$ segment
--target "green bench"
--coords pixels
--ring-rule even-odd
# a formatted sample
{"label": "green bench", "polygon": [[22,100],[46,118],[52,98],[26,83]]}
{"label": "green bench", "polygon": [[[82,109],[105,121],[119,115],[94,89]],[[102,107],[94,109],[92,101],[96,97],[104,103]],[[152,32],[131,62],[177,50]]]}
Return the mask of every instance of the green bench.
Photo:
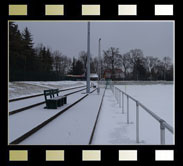
{"label": "green bench", "polygon": [[[44,90],[44,94],[46,105],[46,107],[44,108],[51,109],[58,109],[56,108],[62,106],[67,103],[67,97],[65,96],[59,96],[59,90],[57,89],[50,89],[48,90]],[[49,99],[48,97],[49,95]]]}

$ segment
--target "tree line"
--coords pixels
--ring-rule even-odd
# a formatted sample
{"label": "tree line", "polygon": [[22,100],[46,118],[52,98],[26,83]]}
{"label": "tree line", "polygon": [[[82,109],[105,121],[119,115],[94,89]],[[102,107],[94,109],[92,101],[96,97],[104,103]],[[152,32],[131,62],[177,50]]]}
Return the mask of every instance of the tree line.
{"label": "tree line", "polygon": [[161,59],[151,56],[144,56],[143,51],[140,49],[133,49],[127,52],[128,53],[120,54],[120,53],[118,48],[117,48],[112,47],[107,50],[102,52],[104,53],[103,58],[101,61],[101,63],[103,67],[101,70],[104,72],[106,68],[111,69],[112,73],[112,79],[114,79],[115,69],[120,69],[123,71],[124,77],[123,79],[128,80],[173,80],[173,63],[171,62],[171,58],[166,56]]}
{"label": "tree line", "polygon": [[[22,32],[18,29],[18,25],[10,21],[9,26],[9,81],[43,81],[60,80],[71,79],[66,75],[70,74],[75,75],[82,75],[86,78],[87,64],[87,54],[85,51],[81,51],[78,56],[71,58],[65,55],[61,52],[57,50],[52,52],[51,48],[47,47],[42,44],[38,44],[37,46],[34,46],[33,37],[31,33],[27,27]],[[120,53],[118,48],[112,47],[107,50],[104,50],[101,59],[96,56],[91,56],[90,62],[91,73],[98,73],[100,68],[101,73],[101,77],[103,77],[106,70],[110,68],[111,74],[111,79],[116,79],[114,77],[116,69],[121,69],[125,77],[119,79],[132,80],[173,80],[173,65],[169,57],[165,57],[161,60],[155,57],[144,56],[142,49],[133,49],[128,52],[124,54]]]}

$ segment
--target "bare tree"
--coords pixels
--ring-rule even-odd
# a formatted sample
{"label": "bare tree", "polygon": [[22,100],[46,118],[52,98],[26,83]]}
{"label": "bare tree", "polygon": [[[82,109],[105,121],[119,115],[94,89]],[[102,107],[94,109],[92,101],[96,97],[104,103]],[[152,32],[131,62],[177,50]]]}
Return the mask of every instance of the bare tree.
{"label": "bare tree", "polygon": [[171,61],[170,57],[164,57],[163,59],[164,73],[164,80],[166,80],[166,74],[169,69],[170,69],[171,65]]}
{"label": "bare tree", "polygon": [[126,53],[121,56],[122,60],[121,59],[122,67],[123,71],[124,71],[125,78],[126,80],[127,76],[128,71],[131,67],[132,66],[130,62],[131,58],[130,60],[130,52],[128,52]]}
{"label": "bare tree", "polygon": [[149,74],[151,81],[153,78],[153,76],[156,65],[157,66],[159,59],[155,57],[149,56],[147,57],[146,58],[146,67]]}
{"label": "bare tree", "polygon": [[87,61],[87,53],[85,51],[81,51],[79,54],[79,59],[83,64],[85,69],[86,69]]}
{"label": "bare tree", "polygon": [[[86,76],[87,66],[87,53],[85,51],[81,51],[79,54],[79,59],[82,63],[83,64],[83,68],[82,71],[83,69]],[[92,64],[92,54],[90,57],[90,64]]]}
{"label": "bare tree", "polygon": [[134,49],[130,51],[130,60],[132,67],[133,78],[137,80],[141,79],[145,79],[146,72],[145,65],[145,59],[143,53],[144,52],[140,49]]}
{"label": "bare tree", "polygon": [[93,73],[97,73],[98,69],[98,62],[99,64],[98,59],[97,57],[94,57],[91,62],[91,72]]}
{"label": "bare tree", "polygon": [[104,63],[106,64],[106,68],[107,68],[111,69],[112,73],[111,78],[114,79],[115,70],[116,68],[120,68],[121,64],[121,55],[119,53],[119,49],[117,48],[112,47],[110,48],[106,51],[103,51],[104,55]]}
{"label": "bare tree", "polygon": [[55,72],[56,70],[57,76],[59,75],[63,75],[67,74],[70,69],[71,65],[71,59],[64,55],[62,53],[58,51],[54,51],[53,54],[54,61],[53,65]]}

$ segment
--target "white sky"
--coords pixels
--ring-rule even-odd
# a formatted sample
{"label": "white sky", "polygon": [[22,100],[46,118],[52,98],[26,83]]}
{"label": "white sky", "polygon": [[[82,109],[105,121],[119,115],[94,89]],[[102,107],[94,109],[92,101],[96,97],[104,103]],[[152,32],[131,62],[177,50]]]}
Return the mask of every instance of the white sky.
{"label": "white sky", "polygon": [[[161,58],[165,56],[169,56],[173,60],[173,49],[174,27],[174,23],[169,21],[150,22],[148,21],[139,22],[135,21],[114,21],[108,22],[100,21],[96,22],[91,22],[91,53],[94,57],[98,55],[98,39],[101,38],[101,44],[102,50],[105,50],[112,46],[118,48],[122,54],[127,52],[131,49],[139,48],[143,50],[145,56],[153,56]],[[37,22],[29,21],[24,22],[17,22],[21,31],[26,27],[28,27],[32,34],[35,45],[41,43],[46,46],[51,47],[52,51],[57,50],[61,51],[65,55],[70,57],[77,56],[81,50],[87,51],[87,22],[83,21],[73,21],[75,22],[67,21],[68,22],[61,21],[57,21],[45,22],[41,21]]]}

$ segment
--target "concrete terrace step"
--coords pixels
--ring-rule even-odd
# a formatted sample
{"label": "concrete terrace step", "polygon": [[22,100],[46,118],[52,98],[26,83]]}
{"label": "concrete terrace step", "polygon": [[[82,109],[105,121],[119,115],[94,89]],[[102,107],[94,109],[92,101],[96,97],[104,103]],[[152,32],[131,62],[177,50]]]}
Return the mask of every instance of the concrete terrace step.
{"label": "concrete terrace step", "polygon": [[104,89],[101,89],[100,93],[98,96],[97,91],[95,91],[82,100],[63,114],[32,135],[20,143],[22,145],[87,145],[89,142],[97,116],[101,102],[104,91]]}
{"label": "concrete terrace step", "polygon": [[18,113],[11,116],[9,116],[9,143],[16,139],[27,132],[43,122],[51,117],[55,115],[59,112],[63,110],[67,107],[72,104],[80,98],[84,96],[85,95],[80,93],[82,92],[77,92],[79,93],[76,93],[67,97],[67,104],[63,105],[62,107],[58,107],[58,109],[44,109],[45,105],[43,104],[39,106],[29,109],[29,110]]}

